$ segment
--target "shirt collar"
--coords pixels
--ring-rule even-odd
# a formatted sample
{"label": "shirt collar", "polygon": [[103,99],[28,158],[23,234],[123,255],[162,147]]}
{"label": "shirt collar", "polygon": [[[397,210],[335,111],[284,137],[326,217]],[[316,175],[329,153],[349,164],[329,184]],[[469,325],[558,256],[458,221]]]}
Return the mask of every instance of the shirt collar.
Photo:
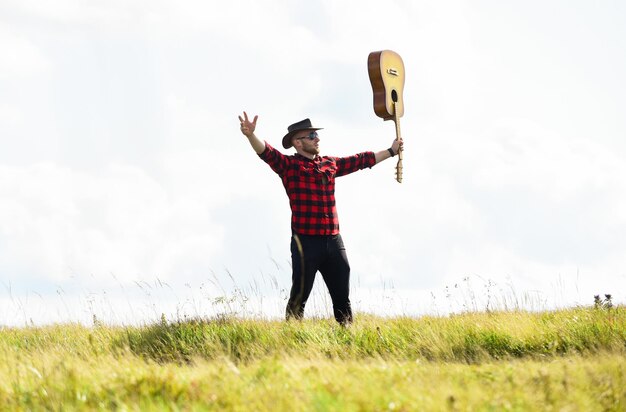
{"label": "shirt collar", "polygon": [[317,155],[312,159],[311,159],[300,154],[301,153],[296,153],[295,156],[300,159],[302,160],[318,163],[322,160],[321,156]]}

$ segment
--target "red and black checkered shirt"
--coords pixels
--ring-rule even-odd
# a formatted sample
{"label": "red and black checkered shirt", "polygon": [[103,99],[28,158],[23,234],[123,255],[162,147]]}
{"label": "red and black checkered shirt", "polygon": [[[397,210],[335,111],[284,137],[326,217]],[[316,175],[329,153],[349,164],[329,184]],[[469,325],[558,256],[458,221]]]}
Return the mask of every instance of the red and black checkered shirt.
{"label": "red and black checkered shirt", "polygon": [[295,233],[305,235],[335,235],[339,233],[339,224],[334,195],[336,177],[342,176],[376,164],[374,152],[369,151],[346,157],[317,156],[312,160],[298,154],[288,156],[281,153],[266,142],[266,149],[259,156],[280,176],[288,196],[292,213],[291,223],[292,229]]}

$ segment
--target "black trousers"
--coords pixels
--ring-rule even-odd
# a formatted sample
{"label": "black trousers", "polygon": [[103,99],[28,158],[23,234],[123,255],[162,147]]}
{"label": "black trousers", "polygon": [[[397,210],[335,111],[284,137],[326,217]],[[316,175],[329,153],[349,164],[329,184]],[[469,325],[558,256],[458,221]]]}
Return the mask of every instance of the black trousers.
{"label": "black trousers", "polygon": [[340,324],[347,324],[353,321],[351,306],[349,298],[349,288],[350,268],[342,238],[338,235],[320,236],[316,235],[312,236],[293,234],[291,240],[292,270],[292,285],[289,299],[286,310],[286,318],[302,319],[305,306],[311,292],[317,271],[321,273],[330,294],[333,306],[334,317]]}

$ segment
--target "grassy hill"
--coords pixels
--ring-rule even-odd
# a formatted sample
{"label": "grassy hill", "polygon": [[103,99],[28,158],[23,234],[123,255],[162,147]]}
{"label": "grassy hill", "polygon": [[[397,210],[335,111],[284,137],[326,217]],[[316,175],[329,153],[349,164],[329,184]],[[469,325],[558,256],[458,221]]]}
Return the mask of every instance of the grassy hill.
{"label": "grassy hill", "polygon": [[309,319],[302,322],[287,322],[230,318],[198,319],[171,322],[164,318],[160,323],[141,327],[106,326],[95,320],[92,327],[68,324],[44,327],[0,328],[0,410],[205,410],[298,411],[529,410],[626,411],[626,308],[599,304],[594,307],[534,313],[520,311],[469,313],[447,317],[387,318],[358,314],[352,327],[342,328],[329,319]]}

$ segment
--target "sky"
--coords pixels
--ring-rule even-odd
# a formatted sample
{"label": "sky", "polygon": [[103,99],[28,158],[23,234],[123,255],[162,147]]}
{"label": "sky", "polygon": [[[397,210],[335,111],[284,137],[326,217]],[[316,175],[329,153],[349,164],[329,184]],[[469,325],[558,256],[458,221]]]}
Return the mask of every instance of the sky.
{"label": "sky", "polygon": [[[439,315],[466,310],[517,309],[539,310],[592,304],[594,295],[612,294],[613,303],[626,303],[626,28],[626,5],[616,1],[385,1],[200,1],[0,0],[0,325],[98,321],[126,324],[172,318],[230,314],[282,318],[290,281],[290,210],[280,179],[258,158],[239,129],[239,114],[259,115],[256,135],[278,148],[289,124],[309,117],[320,130],[322,154],[337,156],[387,149],[395,137],[394,125],[375,116],[366,64],[370,52],[388,49],[400,54],[405,64],[404,115],[399,122],[405,144],[403,183],[394,181],[395,158],[337,180],[336,195],[341,228],[351,266],[352,309],[380,315]],[[329,298],[319,277],[306,316],[331,316]]]}

